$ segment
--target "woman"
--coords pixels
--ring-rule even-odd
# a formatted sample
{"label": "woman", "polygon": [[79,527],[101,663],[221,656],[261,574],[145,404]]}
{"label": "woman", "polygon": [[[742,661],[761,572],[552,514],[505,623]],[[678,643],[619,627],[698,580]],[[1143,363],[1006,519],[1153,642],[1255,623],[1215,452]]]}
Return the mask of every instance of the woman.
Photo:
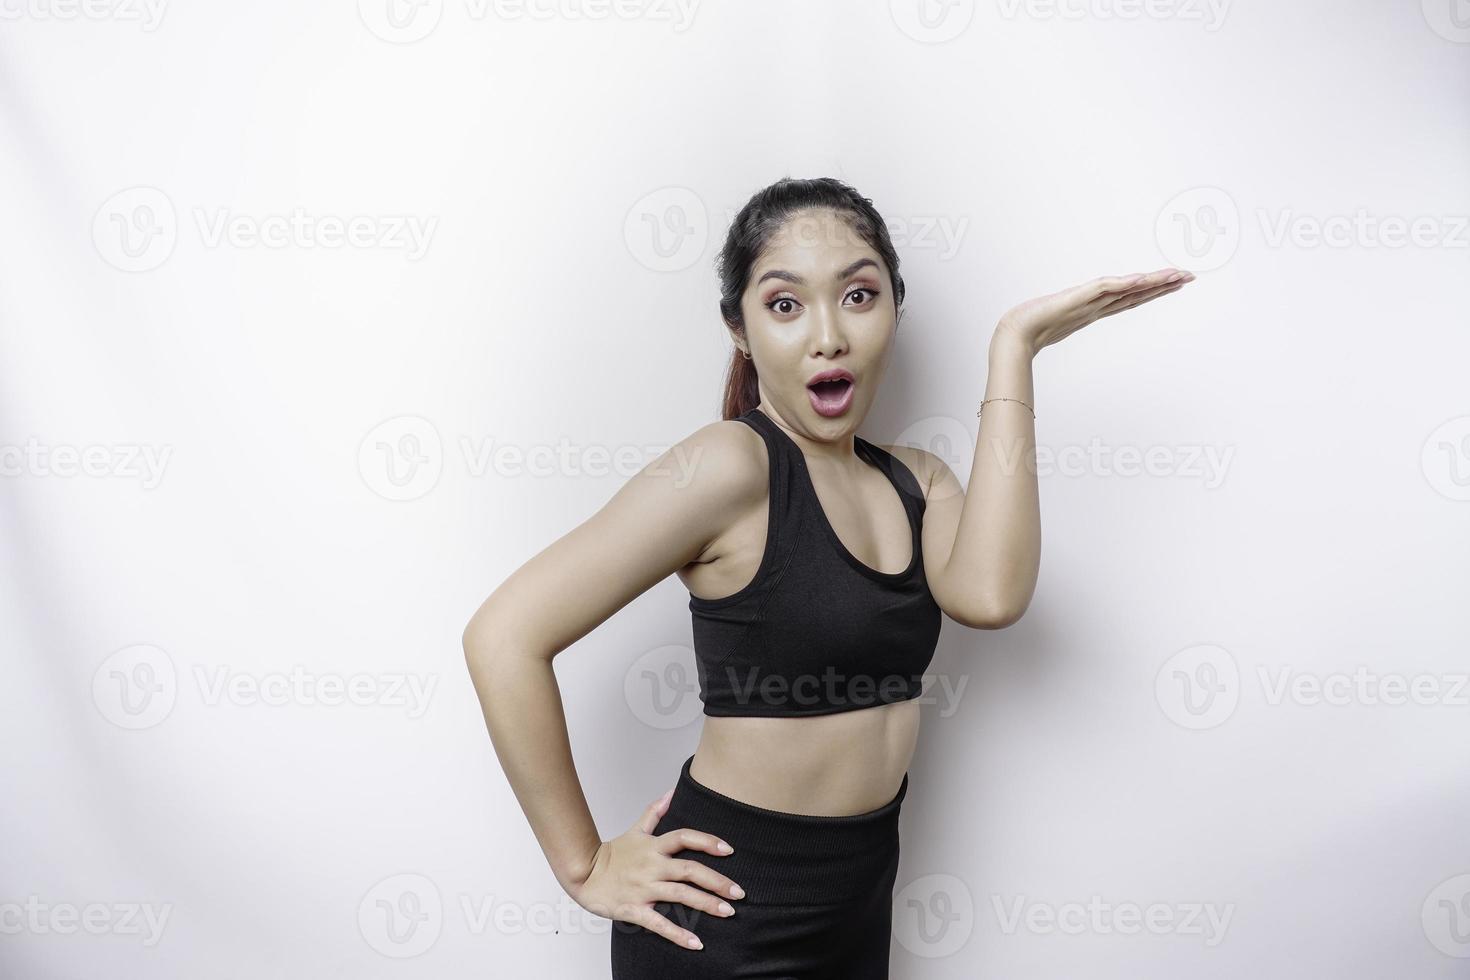
{"label": "woman", "polygon": [[[971,628],[997,629],[1015,622],[1028,605],[1036,582],[1040,542],[1031,364],[1036,353],[1093,321],[1181,288],[1193,275],[1173,271],[1100,279],[1019,305],[1001,318],[989,346],[989,372],[968,496],[944,461],[921,449],[875,446],[855,434],[876,397],[892,350],[905,295],[897,254],[872,203],[838,180],[782,180],[757,193],[736,216],[720,255],[721,313],[735,343],[721,420],[701,427],[628,482],[596,515],[525,563],[486,600],[464,631],[465,652],[495,750],[559,882],[584,909],[614,919],[611,954],[616,980],[819,977],[886,978],[901,806],[918,729],[918,694],[944,615]],[[673,571],[688,588],[705,722],[695,754],[685,762],[674,789],[649,806],[627,833],[602,841],[577,780],[551,658]],[[672,460],[696,461],[692,476]]]}

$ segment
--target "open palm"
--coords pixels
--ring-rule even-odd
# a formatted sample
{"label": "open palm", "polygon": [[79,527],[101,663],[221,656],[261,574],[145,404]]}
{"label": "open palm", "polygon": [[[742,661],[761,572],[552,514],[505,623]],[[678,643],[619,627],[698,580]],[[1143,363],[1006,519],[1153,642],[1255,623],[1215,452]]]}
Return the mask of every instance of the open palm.
{"label": "open palm", "polygon": [[1096,320],[1139,305],[1162,295],[1176,291],[1195,278],[1192,273],[1173,268],[1166,268],[1155,272],[1121,276],[1103,276],[1063,290],[1028,300],[1009,310],[1002,316],[998,329],[1013,334],[1034,353],[1063,339]]}

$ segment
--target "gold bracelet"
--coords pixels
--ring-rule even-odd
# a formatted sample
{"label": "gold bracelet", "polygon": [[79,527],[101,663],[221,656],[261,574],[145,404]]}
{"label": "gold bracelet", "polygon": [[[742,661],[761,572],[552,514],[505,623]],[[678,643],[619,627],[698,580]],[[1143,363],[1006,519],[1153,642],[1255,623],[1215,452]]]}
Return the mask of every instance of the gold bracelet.
{"label": "gold bracelet", "polygon": [[1034,410],[1026,403],[1018,399],[1007,398],[1002,397],[982,400],[981,408],[977,413],[977,417],[980,417],[983,410],[983,405],[991,401],[1014,401],[1020,403],[1031,411],[1034,421],[1036,417]]}

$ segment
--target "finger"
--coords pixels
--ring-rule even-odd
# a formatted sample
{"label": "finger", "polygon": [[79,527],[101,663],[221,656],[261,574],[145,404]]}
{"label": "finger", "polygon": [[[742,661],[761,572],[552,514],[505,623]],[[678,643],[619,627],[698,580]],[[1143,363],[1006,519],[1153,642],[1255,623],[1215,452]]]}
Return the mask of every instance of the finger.
{"label": "finger", "polygon": [[689,859],[671,859],[669,864],[661,873],[661,880],[686,882],[701,887],[718,896],[739,899],[744,897],[745,893],[738,883],[721,873],[697,861]]}
{"label": "finger", "polygon": [[1098,277],[1084,284],[1080,287],[1082,294],[1090,300],[1101,296],[1114,294],[1131,288],[1142,279],[1144,274],[1108,276]]}
{"label": "finger", "polygon": [[[1145,295],[1155,295],[1157,290],[1174,285],[1182,285],[1196,278],[1190,273],[1169,269],[1142,275],[1137,283],[1119,292],[1107,292],[1097,295],[1083,306],[1082,313],[1095,318],[1105,309],[1122,309],[1115,305],[1121,300],[1136,298]],[[1169,282],[1176,274],[1181,277],[1177,282]]]}
{"label": "finger", "polygon": [[1090,294],[1094,300],[1116,298],[1117,294],[1135,292],[1164,284],[1171,277],[1178,274],[1188,281],[1194,278],[1193,274],[1173,267],[1166,267],[1155,271],[1124,276],[1101,277],[1094,281]]}
{"label": "finger", "polygon": [[1156,287],[1143,293],[1122,297],[1103,307],[1095,316],[1099,319],[1137,306],[1163,295],[1177,291],[1184,286],[1185,282],[1178,282]]}
{"label": "finger", "polygon": [[1100,317],[1114,313],[1140,305],[1162,295],[1176,291],[1184,286],[1185,282],[1177,282],[1163,284],[1144,291],[1116,298],[1113,302],[1106,304],[1095,314]]}
{"label": "finger", "polygon": [[703,944],[695,934],[678,926],[648,906],[644,906],[628,920],[634,922],[682,947],[702,950]]}
{"label": "finger", "polygon": [[683,849],[687,849],[701,851],[719,856],[725,856],[733,852],[733,847],[717,836],[688,828],[676,828],[659,836],[659,852],[665,854],[671,854]]}
{"label": "finger", "polygon": [[654,883],[654,893],[659,900],[679,903],[700,911],[720,917],[728,917],[735,913],[733,906],[719,896],[684,883],[666,880]]}
{"label": "finger", "polygon": [[671,789],[661,797],[646,808],[635,825],[645,833],[652,834],[666,810],[674,791]]}

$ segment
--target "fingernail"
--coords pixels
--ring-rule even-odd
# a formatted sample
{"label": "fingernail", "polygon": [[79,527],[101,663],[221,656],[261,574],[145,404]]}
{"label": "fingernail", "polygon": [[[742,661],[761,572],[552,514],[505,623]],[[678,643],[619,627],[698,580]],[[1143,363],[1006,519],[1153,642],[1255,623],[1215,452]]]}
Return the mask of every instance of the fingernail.
{"label": "fingernail", "polygon": [[744,897],[745,893],[741,887],[737,885],[731,885],[730,893],[733,897],[738,899]]}
{"label": "fingernail", "polygon": [[729,904],[722,901],[720,902],[718,907],[721,913],[725,915],[730,915],[734,914],[734,910]]}
{"label": "fingernail", "polygon": [[723,841],[719,841],[716,848],[723,853],[731,853],[733,849],[729,844]]}
{"label": "fingernail", "polygon": [[1172,283],[1181,280],[1184,276],[1180,273],[1175,273],[1165,280],[1166,283]]}
{"label": "fingernail", "polygon": [[702,949],[703,945],[701,941],[698,937],[691,937],[688,941],[688,947],[696,949]]}

